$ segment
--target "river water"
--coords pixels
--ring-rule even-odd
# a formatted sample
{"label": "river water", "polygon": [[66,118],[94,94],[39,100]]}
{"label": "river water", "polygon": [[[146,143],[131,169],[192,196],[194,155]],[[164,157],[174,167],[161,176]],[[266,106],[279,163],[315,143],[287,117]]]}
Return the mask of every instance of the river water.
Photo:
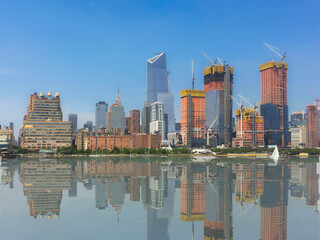
{"label": "river water", "polygon": [[132,158],[110,157],[92,159],[83,157],[59,160],[37,159],[28,158],[10,161],[0,167],[1,174],[0,197],[0,240],[85,239],[135,239],[139,240],[218,239],[310,239],[319,240],[319,168],[318,158],[299,159],[295,158],[279,161],[278,165],[258,160],[242,159],[234,159],[230,162],[217,161],[208,163],[197,163],[181,158],[150,158],[136,157]]}

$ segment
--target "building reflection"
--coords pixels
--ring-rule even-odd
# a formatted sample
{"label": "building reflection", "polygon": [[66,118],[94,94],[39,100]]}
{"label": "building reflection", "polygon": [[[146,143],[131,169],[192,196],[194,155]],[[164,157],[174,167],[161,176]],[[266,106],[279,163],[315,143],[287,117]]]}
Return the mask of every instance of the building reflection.
{"label": "building reflection", "polygon": [[287,164],[281,164],[277,166],[270,166],[266,165],[264,173],[264,192],[261,197],[260,204],[260,239],[265,240],[270,240],[287,239],[287,217],[288,195],[288,182],[290,178],[290,170]]}
{"label": "building reflection", "polygon": [[[118,224],[127,194],[129,201],[140,202],[146,214],[146,236],[147,240],[170,239],[171,231],[171,223],[174,213],[175,191],[180,191],[180,221],[186,222],[187,234],[195,238],[195,223],[203,225],[203,239],[207,240],[220,239],[233,239],[233,219],[246,213],[251,206],[259,206],[260,212],[260,240],[287,239],[287,230],[288,204],[289,192],[292,199],[305,200],[305,205],[314,207],[315,213],[319,208],[319,175],[316,163],[281,163],[277,166],[266,163],[246,163],[242,164],[220,163],[198,163],[190,162],[183,164],[152,162],[143,163],[139,162],[127,162],[121,161],[78,161],[71,164],[52,162],[29,161],[20,164],[20,170],[24,193],[27,198],[31,217],[55,216],[59,218],[63,190],[68,190],[68,197],[77,197],[78,187],[83,184],[82,188],[94,192],[96,210],[113,209],[116,213]],[[6,172],[1,178],[1,184],[13,185],[14,173],[18,165],[2,166],[2,172]],[[233,197],[237,206],[233,209],[232,201]]]}
{"label": "building reflection", "polygon": [[207,167],[207,172],[205,188],[205,209],[204,232],[204,240],[225,239],[233,239],[232,222],[232,179],[231,164],[224,164],[220,165],[212,164]]}
{"label": "building reflection", "polygon": [[41,218],[44,216],[48,216],[49,219],[53,216],[59,219],[60,211],[60,206],[62,198],[62,190],[71,190],[71,166],[68,164],[63,164],[55,162],[43,162],[29,161],[21,164],[21,173],[24,193],[27,198],[28,203],[29,207],[30,215],[37,219],[38,214]]}

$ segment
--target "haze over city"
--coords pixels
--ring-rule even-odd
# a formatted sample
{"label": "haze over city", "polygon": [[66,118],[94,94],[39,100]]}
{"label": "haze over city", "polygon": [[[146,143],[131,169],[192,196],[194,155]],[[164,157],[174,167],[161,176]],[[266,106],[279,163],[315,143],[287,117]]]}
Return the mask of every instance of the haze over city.
{"label": "haze over city", "polygon": [[285,2],[273,1],[239,2],[211,1],[123,1],[80,1],[56,2],[24,1],[0,2],[0,54],[1,104],[2,113],[0,121],[5,125],[15,121],[15,133],[19,129],[27,110],[27,105],[30,94],[34,92],[61,92],[64,119],[67,119],[68,113],[78,113],[79,126],[88,120],[94,120],[95,103],[102,100],[112,105],[116,97],[118,84],[126,114],[131,109],[141,109],[146,97],[146,61],[162,51],[167,53],[167,68],[170,73],[171,89],[175,99],[175,108],[178,108],[177,120],[180,120],[180,90],[191,87],[191,59],[194,58],[195,80],[195,89],[203,89],[203,69],[208,65],[208,61],[200,51],[203,51],[213,59],[217,57],[234,67],[234,96],[242,95],[254,102],[260,100],[259,64],[272,60],[281,61],[278,57],[261,43],[265,41],[280,48],[279,52],[286,52],[289,66],[288,77],[288,98],[289,112],[305,110],[306,104],[315,102],[308,90],[318,97],[320,84],[316,76],[316,68],[320,64],[319,49],[320,5],[318,1],[295,1]]}

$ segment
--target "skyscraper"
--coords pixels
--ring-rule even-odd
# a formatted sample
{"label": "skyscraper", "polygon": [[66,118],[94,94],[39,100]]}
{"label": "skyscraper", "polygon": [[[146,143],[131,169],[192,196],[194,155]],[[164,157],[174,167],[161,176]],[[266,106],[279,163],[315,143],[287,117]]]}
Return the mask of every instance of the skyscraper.
{"label": "skyscraper", "polygon": [[93,129],[93,122],[92,121],[88,121],[84,124],[84,128],[88,128],[88,130],[90,133]]}
{"label": "skyscraper", "polygon": [[300,112],[292,112],[291,117],[290,126],[293,127],[297,127],[303,123],[304,117],[304,112],[302,111]]}
{"label": "skyscraper", "polygon": [[101,126],[105,128],[106,128],[107,115],[108,109],[108,104],[105,103],[107,102],[102,101],[98,101],[100,102],[96,103],[95,121],[95,127],[98,131]]}
{"label": "skyscraper", "polygon": [[144,133],[148,134],[150,131],[151,114],[151,106],[152,102],[147,102],[147,101],[143,103],[142,116],[142,121],[141,132]]}
{"label": "skyscraper", "polygon": [[77,114],[69,114],[68,117],[68,121],[71,121],[72,123],[72,128],[73,132],[76,132],[77,130]]}
{"label": "skyscraper", "polygon": [[46,97],[42,92],[39,97],[37,93],[31,94],[28,108],[28,112],[25,116],[22,128],[23,130],[21,141],[21,148],[27,148],[31,150],[46,148],[55,149],[59,147],[67,147],[72,145],[72,123],[67,121],[62,121],[62,112],[61,107],[60,96],[57,92],[54,97],[50,91]]}
{"label": "skyscraper", "polygon": [[281,62],[275,62],[271,61],[260,65],[259,67],[260,71],[261,97],[261,114],[264,118],[265,142],[266,145],[276,145],[286,147],[290,139],[290,133],[288,127],[288,112],[287,89],[287,74],[288,64]]}
{"label": "skyscraper", "polygon": [[167,70],[166,59],[166,53],[162,53],[148,60],[147,61],[147,102],[162,102],[164,105],[164,110],[168,115],[168,132],[174,132],[175,128],[174,123],[175,123],[174,108],[174,98],[171,92],[170,85],[169,74]]}
{"label": "skyscraper", "polygon": [[165,136],[165,130],[164,111],[164,106],[162,102],[156,102],[152,104],[151,105],[151,109],[152,107],[151,113],[150,132],[151,134],[158,133],[161,135],[161,140],[163,141],[167,139],[167,136]]}
{"label": "skyscraper", "polygon": [[138,133],[140,132],[140,110],[130,110],[130,130],[131,134]]}
{"label": "skyscraper", "polygon": [[206,111],[205,115],[206,121],[206,128],[209,128],[213,121],[218,117],[217,121],[215,123],[212,127],[214,134],[218,136],[218,144],[224,144],[229,146],[231,145],[232,117],[232,106],[231,97],[233,89],[233,67],[226,65],[220,66],[216,65],[214,66],[209,66],[204,69],[204,80],[205,102],[205,107]]}
{"label": "skyscraper", "polygon": [[319,142],[318,129],[318,109],[317,105],[307,105],[306,108],[306,118],[307,138],[307,147],[311,147],[310,148],[314,147],[318,147]]}
{"label": "skyscraper", "polygon": [[183,144],[188,147],[200,146],[205,144],[205,92],[202,90],[182,90],[180,96],[181,94],[181,132]]}
{"label": "skyscraper", "polygon": [[120,97],[120,93],[118,88],[118,90],[117,97],[114,104],[111,105],[109,109],[109,115],[107,119],[107,129],[110,130],[121,129],[123,133],[124,131],[125,133],[125,115],[124,108],[122,105],[122,101]]}

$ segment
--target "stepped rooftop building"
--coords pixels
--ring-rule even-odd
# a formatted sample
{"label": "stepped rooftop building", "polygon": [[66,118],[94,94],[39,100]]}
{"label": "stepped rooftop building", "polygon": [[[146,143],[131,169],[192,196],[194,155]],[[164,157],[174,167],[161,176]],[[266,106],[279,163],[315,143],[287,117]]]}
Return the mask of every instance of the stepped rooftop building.
{"label": "stepped rooftop building", "polygon": [[218,64],[213,66],[209,66],[204,69],[204,80],[205,102],[205,108],[206,128],[209,128],[213,122],[217,117],[217,120],[212,127],[213,131],[213,134],[217,136],[217,144],[224,144],[227,146],[231,146],[232,128],[231,120],[232,118],[232,102],[231,98],[233,90],[233,67],[226,65],[219,66]]}
{"label": "stepped rooftop building", "polygon": [[62,121],[62,112],[61,107],[60,96],[58,92],[53,97],[50,91],[46,97],[42,92],[39,97],[37,93],[31,94],[27,113],[24,117],[22,132],[21,147],[26,148],[30,150],[50,148],[48,149],[54,149],[71,146],[72,144],[72,122],[68,121]]}

